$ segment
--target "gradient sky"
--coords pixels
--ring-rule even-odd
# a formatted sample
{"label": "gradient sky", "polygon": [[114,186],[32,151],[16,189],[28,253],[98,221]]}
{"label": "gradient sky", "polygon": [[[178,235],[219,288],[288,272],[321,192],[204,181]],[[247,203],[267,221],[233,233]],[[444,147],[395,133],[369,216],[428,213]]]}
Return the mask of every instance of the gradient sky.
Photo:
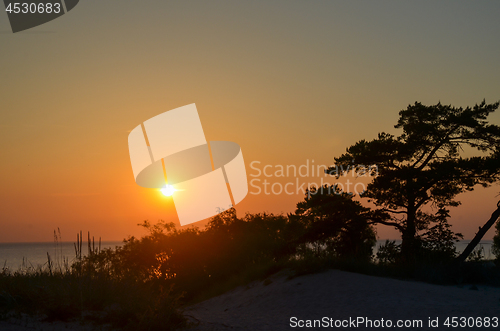
{"label": "gradient sky", "polygon": [[[6,13],[0,14],[0,242],[51,241],[53,230],[60,227],[64,240],[73,241],[79,229],[108,240],[120,240],[129,235],[141,236],[145,232],[135,224],[147,219],[153,222],[162,219],[177,222],[173,201],[155,190],[142,188],[135,184],[129,160],[127,141],[128,132],[143,121],[165,111],[196,102],[207,140],[232,140],[241,146],[249,175],[256,173],[248,166],[254,161],[272,165],[302,165],[308,161],[328,165],[348,147],[361,139],[373,139],[381,131],[399,133],[393,128],[400,110],[417,101],[427,104],[443,103],[466,107],[485,100],[490,103],[500,100],[500,1],[295,1],[291,0],[273,1],[133,1],[83,0],[69,13],[49,23],[12,35]],[[453,229],[471,238],[494,210],[500,188],[496,186],[461,195],[462,206],[452,210]],[[292,212],[302,195],[250,195],[237,206],[238,216],[248,212]],[[397,232],[386,227],[378,227],[379,238],[397,238]],[[500,124],[500,112],[490,116],[490,123]],[[273,182],[285,183],[296,178],[269,178]],[[494,236],[491,229],[486,238]]]}

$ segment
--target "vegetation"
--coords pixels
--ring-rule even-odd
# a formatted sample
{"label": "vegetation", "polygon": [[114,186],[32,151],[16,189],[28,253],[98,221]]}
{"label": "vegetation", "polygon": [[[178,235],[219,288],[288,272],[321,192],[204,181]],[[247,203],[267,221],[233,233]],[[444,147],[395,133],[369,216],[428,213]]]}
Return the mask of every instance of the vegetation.
{"label": "vegetation", "polygon": [[[487,116],[498,108],[499,103],[488,104],[484,102],[471,108],[457,108],[440,104],[427,106],[418,102],[399,112],[400,118],[395,128],[404,130],[398,137],[384,132],[380,133],[376,139],[370,141],[362,140],[348,148],[346,153],[335,159],[337,167],[326,169],[331,173],[340,169],[339,175],[353,167],[358,171],[366,171],[366,165],[377,165],[369,170],[378,172],[362,196],[374,202],[380,212],[386,215],[385,219],[376,219],[372,222],[393,226],[401,232],[402,240],[401,253],[406,262],[415,263],[430,245],[431,249],[435,248],[435,231],[441,231],[442,236],[439,241],[446,240],[444,246],[451,247],[452,241],[460,236],[451,234],[447,221],[447,207],[454,207],[461,203],[454,198],[460,193],[473,190],[475,185],[489,186],[500,178],[500,126],[488,124]],[[466,148],[480,152],[480,156],[468,156],[465,152]],[[431,213],[423,209],[427,206],[437,207],[437,213]]]}
{"label": "vegetation", "polygon": [[[47,320],[69,320],[77,318],[98,323],[110,323],[115,327],[133,330],[162,330],[180,328],[186,324],[178,308],[183,304],[195,302],[225,292],[233,287],[258,279],[263,279],[282,268],[293,267],[300,273],[307,273],[306,263],[329,265],[326,260],[348,260],[370,261],[375,240],[375,233],[367,223],[363,213],[367,211],[349,195],[343,194],[305,194],[313,197],[299,204],[295,215],[249,214],[239,219],[232,208],[212,218],[205,229],[192,228],[176,229],[173,223],[160,222],[153,225],[145,220],[141,225],[150,232],[142,238],[129,237],[122,247],[99,250],[88,237],[89,254],[83,257],[81,234],[77,238],[75,246],[76,260],[70,265],[55,267],[50,259],[46,267],[35,270],[22,270],[12,273],[5,269],[0,274],[0,308],[5,313],[13,310],[35,314],[43,314]],[[337,213],[322,218],[322,213],[337,209]],[[313,267],[310,272],[318,270]]]}
{"label": "vegetation", "polygon": [[321,188],[313,187],[307,191],[304,201],[298,203],[295,214],[289,216],[291,222],[296,222],[301,232],[295,231],[298,235],[297,242],[302,247],[315,247],[314,251],[316,255],[326,254],[338,259],[354,259],[362,261],[370,261],[372,257],[372,251],[376,241],[376,234],[374,228],[367,222],[375,217],[369,208],[363,207],[360,202],[354,200],[354,195],[339,191],[338,187],[325,185]]}
{"label": "vegetation", "polygon": [[[481,250],[473,250],[468,262],[459,264],[453,262],[457,254],[453,243],[462,237],[451,230],[448,207],[460,205],[454,199],[458,193],[473,189],[476,184],[489,185],[500,177],[500,127],[487,124],[486,117],[500,104],[482,104],[465,109],[439,105],[426,107],[418,103],[401,112],[397,128],[403,128],[403,133],[397,137],[381,132],[376,140],[359,142],[347,149],[347,153],[335,159],[343,172],[354,166],[359,171],[364,171],[363,165],[377,164],[378,174],[361,197],[374,201],[375,208],[365,207],[354,194],[339,191],[336,186],[310,187],[292,215],[248,214],[239,219],[232,208],[212,218],[204,229],[192,227],[178,229],[171,223],[161,221],[155,224],[145,221],[141,224],[149,233],[141,238],[129,237],[120,248],[100,250],[88,236],[88,256],[82,254],[82,235],[77,235],[74,262],[55,265],[49,255],[46,267],[11,272],[5,268],[0,272],[0,312],[7,313],[13,311],[41,314],[48,320],[70,320],[75,318],[132,330],[176,330],[186,325],[180,307],[222,293],[236,286],[266,277],[283,268],[290,268],[298,275],[334,268],[376,275],[416,279],[438,283],[488,282],[499,285],[500,269],[487,267],[481,261],[484,255]],[[395,226],[402,234],[402,245],[389,240],[373,255],[376,238],[374,223]],[[463,157],[461,148],[466,145],[475,148],[486,155]],[[500,225],[497,224],[494,252],[500,260]],[[496,221],[500,212],[500,206],[478,235]],[[429,205],[435,206],[433,214],[422,209]]]}
{"label": "vegetation", "polygon": [[416,265],[401,264],[400,245],[389,241],[378,249],[375,260],[372,255],[375,242],[375,233],[368,221],[374,217],[370,209],[362,206],[353,196],[325,187],[323,191],[312,187],[303,201],[298,203],[296,212],[287,216],[268,214],[248,214],[238,219],[233,208],[215,216],[204,230],[196,228],[176,229],[172,223],[159,222],[153,225],[146,221],[140,224],[150,232],[142,238],[129,237],[120,248],[99,250],[89,238],[89,254],[83,257],[81,234],[75,243],[76,258],[72,264],[55,265],[50,259],[46,267],[35,270],[20,270],[13,273],[4,268],[0,275],[0,312],[14,311],[45,315],[46,320],[78,320],[103,324],[127,330],[176,330],[186,325],[180,307],[224,292],[236,286],[267,277],[280,269],[287,268],[294,270],[295,276],[336,268],[368,274],[402,278],[410,278],[439,283],[489,282],[500,277],[498,268],[486,270],[478,261],[482,258],[480,252],[474,255],[476,264],[466,264],[458,269],[448,263],[454,258],[454,249],[444,243],[450,235],[448,227],[438,222],[435,229],[429,228],[428,250],[433,253]]}

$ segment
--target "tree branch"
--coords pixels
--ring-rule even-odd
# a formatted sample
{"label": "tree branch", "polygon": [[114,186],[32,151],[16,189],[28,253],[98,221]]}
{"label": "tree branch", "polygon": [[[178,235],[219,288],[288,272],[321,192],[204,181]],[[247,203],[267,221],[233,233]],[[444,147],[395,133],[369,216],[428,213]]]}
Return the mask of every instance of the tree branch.
{"label": "tree branch", "polygon": [[368,224],[382,224],[384,225],[396,227],[398,230],[402,232],[404,229],[404,227],[400,224],[395,222],[379,220],[370,220],[369,219]]}
{"label": "tree branch", "polygon": [[400,211],[392,210],[387,208],[383,208],[382,211],[386,211],[391,213],[400,214],[407,214],[407,211]]}
{"label": "tree branch", "polygon": [[497,208],[492,214],[490,218],[483,227],[480,227],[479,230],[473,239],[468,245],[465,249],[456,259],[459,262],[464,262],[469,255],[487,232],[500,216],[500,200],[497,204]]}
{"label": "tree branch", "polygon": [[421,165],[416,169],[421,170],[430,162],[430,161],[436,152],[443,146],[446,141],[449,141],[449,137],[458,127],[459,129],[459,125],[457,124],[451,129],[450,130],[446,135],[431,151],[427,157]]}

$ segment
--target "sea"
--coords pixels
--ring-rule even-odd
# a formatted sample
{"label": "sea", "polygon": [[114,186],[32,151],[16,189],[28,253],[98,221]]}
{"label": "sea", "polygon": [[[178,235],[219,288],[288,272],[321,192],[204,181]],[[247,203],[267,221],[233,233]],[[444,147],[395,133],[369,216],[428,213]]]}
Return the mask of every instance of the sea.
{"label": "sea", "polygon": [[[51,260],[51,265],[63,268],[67,265],[71,266],[76,259],[75,243],[71,242],[45,242],[39,243],[35,242],[33,243],[0,243],[0,271],[5,268],[12,271],[21,270],[44,268],[48,265],[49,255]],[[101,243],[101,249],[118,247],[123,245],[123,241],[106,241]],[[82,255],[88,255],[88,243],[84,241],[82,244]],[[96,248],[98,248],[98,243],[95,243]]]}
{"label": "sea", "polygon": [[[71,242],[45,242],[41,243],[0,243],[0,271],[5,268],[12,271],[45,268],[48,264],[49,255],[53,266],[64,268],[64,266],[71,265],[76,259],[75,244]],[[495,258],[491,251],[493,240],[482,240],[476,249],[482,249],[484,258],[489,260]],[[101,243],[101,249],[108,248],[115,248],[123,245],[123,241],[107,241]],[[470,241],[468,240],[462,240],[455,244],[458,252],[462,252]],[[82,255],[88,255],[88,246],[86,242],[82,243]],[[378,240],[374,252],[387,240]],[[399,244],[401,240],[394,240]]]}

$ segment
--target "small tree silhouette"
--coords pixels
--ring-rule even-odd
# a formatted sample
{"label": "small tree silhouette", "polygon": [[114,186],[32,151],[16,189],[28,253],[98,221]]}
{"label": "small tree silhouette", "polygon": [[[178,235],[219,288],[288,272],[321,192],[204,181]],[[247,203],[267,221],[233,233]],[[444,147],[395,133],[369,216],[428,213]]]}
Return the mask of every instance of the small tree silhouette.
{"label": "small tree silhouette", "polygon": [[295,214],[289,216],[292,221],[297,221],[303,226],[304,232],[299,241],[303,243],[316,244],[316,248],[322,246],[329,252],[340,258],[352,257],[364,260],[370,260],[372,255],[372,249],[376,242],[376,238],[374,230],[369,224],[374,215],[370,209],[362,206],[358,201],[353,200],[354,195],[342,192],[334,186],[325,186],[318,188],[312,187],[306,192],[304,201],[298,203]]}

